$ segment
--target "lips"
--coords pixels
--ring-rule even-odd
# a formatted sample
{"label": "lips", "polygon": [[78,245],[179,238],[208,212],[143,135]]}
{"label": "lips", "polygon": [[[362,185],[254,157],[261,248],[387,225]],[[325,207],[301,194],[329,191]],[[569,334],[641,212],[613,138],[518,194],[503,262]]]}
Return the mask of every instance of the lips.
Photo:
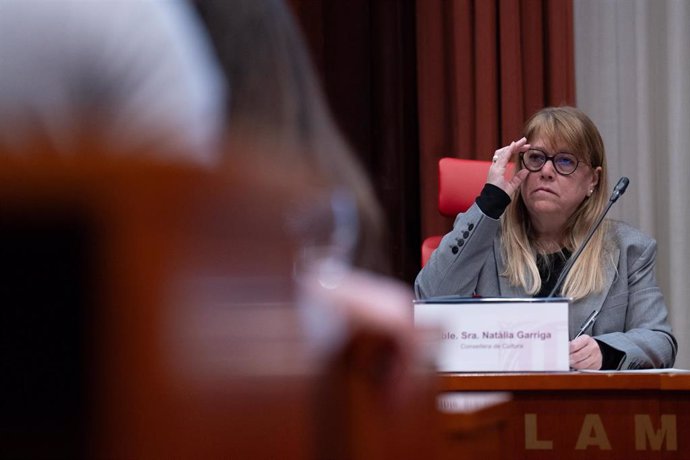
{"label": "lips", "polygon": [[533,193],[544,192],[549,193],[555,195],[557,195],[557,193],[551,189],[547,187],[537,187],[533,192]]}

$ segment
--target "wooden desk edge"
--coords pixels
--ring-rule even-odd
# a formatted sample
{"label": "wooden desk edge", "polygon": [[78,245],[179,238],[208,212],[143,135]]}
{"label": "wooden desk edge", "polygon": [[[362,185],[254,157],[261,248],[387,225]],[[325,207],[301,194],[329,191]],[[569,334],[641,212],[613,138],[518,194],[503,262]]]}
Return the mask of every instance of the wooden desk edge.
{"label": "wooden desk edge", "polygon": [[593,373],[566,372],[558,373],[438,373],[440,391],[511,391],[554,390],[558,391],[579,390],[690,390],[690,374],[676,374],[670,373],[648,374],[622,373],[613,372],[609,373]]}

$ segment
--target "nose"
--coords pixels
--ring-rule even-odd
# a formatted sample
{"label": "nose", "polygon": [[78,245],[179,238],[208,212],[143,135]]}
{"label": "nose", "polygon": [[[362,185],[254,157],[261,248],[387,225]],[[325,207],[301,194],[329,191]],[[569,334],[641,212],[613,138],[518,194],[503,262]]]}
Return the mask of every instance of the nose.
{"label": "nose", "polygon": [[546,162],[545,163],[542,167],[540,171],[540,174],[542,177],[551,179],[555,177],[556,174],[555,167],[554,163],[552,158],[547,158]]}

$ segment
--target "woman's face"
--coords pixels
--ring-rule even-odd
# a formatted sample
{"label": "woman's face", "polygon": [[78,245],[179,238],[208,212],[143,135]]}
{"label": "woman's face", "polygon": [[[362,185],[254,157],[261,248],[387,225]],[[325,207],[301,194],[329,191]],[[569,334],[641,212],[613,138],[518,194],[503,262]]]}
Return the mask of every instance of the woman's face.
{"label": "woman's face", "polygon": [[[534,220],[550,219],[555,223],[564,223],[576,210],[586,197],[590,195],[598,183],[601,167],[594,168],[581,160],[574,172],[568,175],[563,175],[556,171],[553,161],[547,161],[538,172],[530,172],[521,185],[521,195],[530,216]],[[565,146],[549,142],[539,136],[530,142],[532,148],[544,151],[549,158],[560,152],[573,152]]]}

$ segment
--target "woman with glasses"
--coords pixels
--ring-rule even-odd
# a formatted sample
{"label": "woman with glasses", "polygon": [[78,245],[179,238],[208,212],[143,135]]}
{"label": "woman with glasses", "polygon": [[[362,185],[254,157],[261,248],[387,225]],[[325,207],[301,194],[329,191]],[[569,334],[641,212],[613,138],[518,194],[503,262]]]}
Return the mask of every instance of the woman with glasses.
{"label": "woman with glasses", "polygon": [[[414,283],[417,298],[451,295],[491,297],[547,297],[553,294],[572,298],[569,322],[572,337],[592,312],[597,311],[596,321],[570,343],[570,366],[576,369],[619,369],[672,367],[678,346],[668,322],[666,305],[655,278],[656,241],[625,223],[606,220],[596,231],[560,286],[555,285],[569,257],[578,249],[609,201],[606,161],[603,142],[595,125],[582,111],[571,107],[549,107],[537,112],[526,122],[522,139],[496,151],[484,188],[474,204],[468,211],[457,216],[452,231],[445,236]],[[504,177],[508,163],[514,159],[518,161],[516,172],[509,180]]]}

